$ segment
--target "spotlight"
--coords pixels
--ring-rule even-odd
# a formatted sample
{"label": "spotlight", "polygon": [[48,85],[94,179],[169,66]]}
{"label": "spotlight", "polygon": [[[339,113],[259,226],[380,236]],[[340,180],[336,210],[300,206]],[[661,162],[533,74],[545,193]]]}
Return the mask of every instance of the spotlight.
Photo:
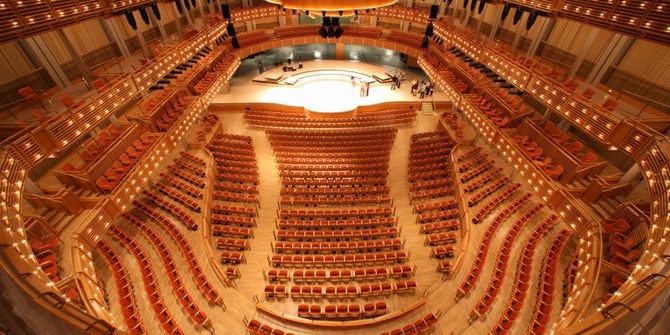
{"label": "spotlight", "polygon": [[156,19],[159,21],[161,20],[161,14],[159,9],[156,3],[155,2],[151,4],[151,8]]}
{"label": "spotlight", "polygon": [[128,10],[123,14],[125,14],[127,21],[133,30],[137,30],[137,23],[133,14],[132,11]]}
{"label": "spotlight", "polygon": [[481,14],[483,12],[486,2],[485,0],[481,0],[478,8],[478,14]]}
{"label": "spotlight", "polygon": [[534,11],[531,11],[526,23],[526,30],[530,30],[531,29],[540,13],[538,11],[532,10]]}
{"label": "spotlight", "polygon": [[140,6],[142,7],[139,7],[139,12],[142,19],[144,23],[148,25],[150,21],[149,20],[148,14],[145,7],[144,6]]}
{"label": "spotlight", "polygon": [[325,26],[321,26],[321,27],[318,33],[319,33],[319,35],[323,38],[327,38],[327,28],[326,30]]}
{"label": "spotlight", "polygon": [[333,26],[329,26],[328,28],[328,32],[327,36],[330,38],[334,37],[334,30]]}
{"label": "spotlight", "polygon": [[503,9],[501,13],[501,21],[503,21],[504,22],[510,11],[511,7],[509,4],[510,3],[505,3]]}
{"label": "spotlight", "polygon": [[524,10],[522,7],[518,7],[515,12],[513,19],[513,24],[515,25],[519,22],[522,17]]}

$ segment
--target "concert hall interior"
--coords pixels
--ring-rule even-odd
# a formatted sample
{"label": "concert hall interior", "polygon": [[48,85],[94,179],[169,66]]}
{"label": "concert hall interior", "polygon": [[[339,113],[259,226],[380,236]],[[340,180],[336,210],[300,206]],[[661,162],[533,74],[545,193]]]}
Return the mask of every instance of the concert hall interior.
{"label": "concert hall interior", "polygon": [[670,332],[670,33],[670,2],[659,0],[0,0],[0,319],[0,335],[218,334],[293,335],[666,334]]}

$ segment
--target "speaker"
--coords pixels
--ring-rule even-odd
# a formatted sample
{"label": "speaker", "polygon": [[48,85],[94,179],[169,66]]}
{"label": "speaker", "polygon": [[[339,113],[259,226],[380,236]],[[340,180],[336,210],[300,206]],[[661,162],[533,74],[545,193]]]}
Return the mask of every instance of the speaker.
{"label": "speaker", "polygon": [[128,10],[123,14],[125,14],[127,21],[133,30],[137,30],[137,23],[133,14],[132,11]]}
{"label": "speaker", "polygon": [[222,14],[224,19],[229,20],[231,19],[231,14],[230,9],[228,4],[222,4],[221,6]]}
{"label": "speaker", "polygon": [[175,0],[175,4],[179,13],[182,14],[183,14],[183,8],[181,2],[181,0]]}
{"label": "speaker", "polygon": [[478,8],[478,14],[482,14],[483,11],[485,7],[486,2],[485,0],[481,0]]}
{"label": "speaker", "polygon": [[421,43],[421,47],[424,48],[428,48],[429,43],[429,39],[428,36],[424,36]]}
{"label": "speaker", "polygon": [[232,39],[232,45],[235,49],[239,49],[240,47],[239,41],[238,40],[236,36],[233,36]]}
{"label": "speaker", "polygon": [[474,11],[474,10],[476,6],[476,0],[472,0],[471,4],[470,5],[470,11]]}
{"label": "speaker", "polygon": [[466,9],[468,5],[468,0],[464,0],[463,5],[463,9]]}
{"label": "speaker", "polygon": [[426,28],[425,32],[425,36],[431,37],[433,36],[434,26],[433,28],[433,23],[429,21],[429,22]]}
{"label": "speaker", "polygon": [[187,11],[190,11],[191,7],[191,4],[190,6],[189,0],[184,0],[184,4]]}
{"label": "speaker", "polygon": [[343,33],[343,28],[342,30],[341,26],[336,26],[336,28],[334,32],[334,37],[337,38],[341,37]]}
{"label": "speaker", "polygon": [[148,14],[144,6],[140,6],[142,7],[139,7],[139,12],[142,19],[144,23],[148,25],[150,23],[149,19]]}
{"label": "speaker", "polygon": [[505,3],[501,13],[501,21],[503,21],[504,22],[510,11],[511,7],[508,3]]}
{"label": "speaker", "polygon": [[534,10],[530,12],[530,13],[526,23],[526,30],[530,30],[531,29],[540,13],[537,11]]}
{"label": "speaker", "polygon": [[155,2],[151,4],[151,8],[156,19],[159,21],[161,20],[161,16],[159,8],[157,4]]}
{"label": "speaker", "polygon": [[232,37],[236,36],[236,34],[234,26],[232,23],[228,23],[226,27],[227,34]]}
{"label": "speaker", "polygon": [[515,25],[519,22],[522,17],[524,10],[522,7],[518,7],[515,12],[513,19],[513,24]]}
{"label": "speaker", "polygon": [[196,8],[197,7],[197,3],[196,0],[191,0],[191,4],[193,8]]}
{"label": "speaker", "polygon": [[437,5],[431,5],[430,12],[430,14],[429,19],[434,20],[432,19],[436,19],[438,14],[439,8],[439,6]]}
{"label": "speaker", "polygon": [[318,32],[319,35],[323,38],[327,38],[327,34],[328,34],[326,27],[322,25]]}

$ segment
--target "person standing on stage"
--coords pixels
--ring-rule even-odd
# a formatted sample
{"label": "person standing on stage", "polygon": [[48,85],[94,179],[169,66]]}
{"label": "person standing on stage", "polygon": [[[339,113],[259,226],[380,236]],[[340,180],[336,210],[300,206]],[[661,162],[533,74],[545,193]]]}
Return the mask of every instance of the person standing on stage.
{"label": "person standing on stage", "polygon": [[391,73],[391,82],[392,80],[391,90],[395,90],[397,86],[397,75],[395,71],[394,71],[392,72]]}
{"label": "person standing on stage", "polygon": [[262,62],[260,58],[257,58],[256,61],[258,68],[259,74],[263,72],[264,72],[264,67]]}
{"label": "person standing on stage", "polygon": [[418,86],[418,83],[414,78],[411,83],[411,92],[410,92],[413,97],[414,95],[415,97]]}
{"label": "person standing on stage", "polygon": [[370,83],[369,82],[365,82],[365,95],[366,97],[369,96]]}
{"label": "person standing on stage", "polygon": [[424,81],[422,80],[418,87],[420,99],[423,99],[425,95],[426,87],[426,85]]}

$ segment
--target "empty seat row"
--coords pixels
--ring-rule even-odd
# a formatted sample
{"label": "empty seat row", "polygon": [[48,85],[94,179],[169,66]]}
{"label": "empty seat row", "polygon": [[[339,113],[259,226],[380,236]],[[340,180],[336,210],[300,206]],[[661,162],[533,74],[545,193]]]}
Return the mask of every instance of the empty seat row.
{"label": "empty seat row", "polygon": [[301,317],[310,319],[347,320],[365,318],[373,318],[388,313],[388,308],[385,302],[382,301],[374,303],[369,303],[362,305],[327,305],[323,306],[319,305],[310,305],[302,304],[298,306],[297,314]]}

